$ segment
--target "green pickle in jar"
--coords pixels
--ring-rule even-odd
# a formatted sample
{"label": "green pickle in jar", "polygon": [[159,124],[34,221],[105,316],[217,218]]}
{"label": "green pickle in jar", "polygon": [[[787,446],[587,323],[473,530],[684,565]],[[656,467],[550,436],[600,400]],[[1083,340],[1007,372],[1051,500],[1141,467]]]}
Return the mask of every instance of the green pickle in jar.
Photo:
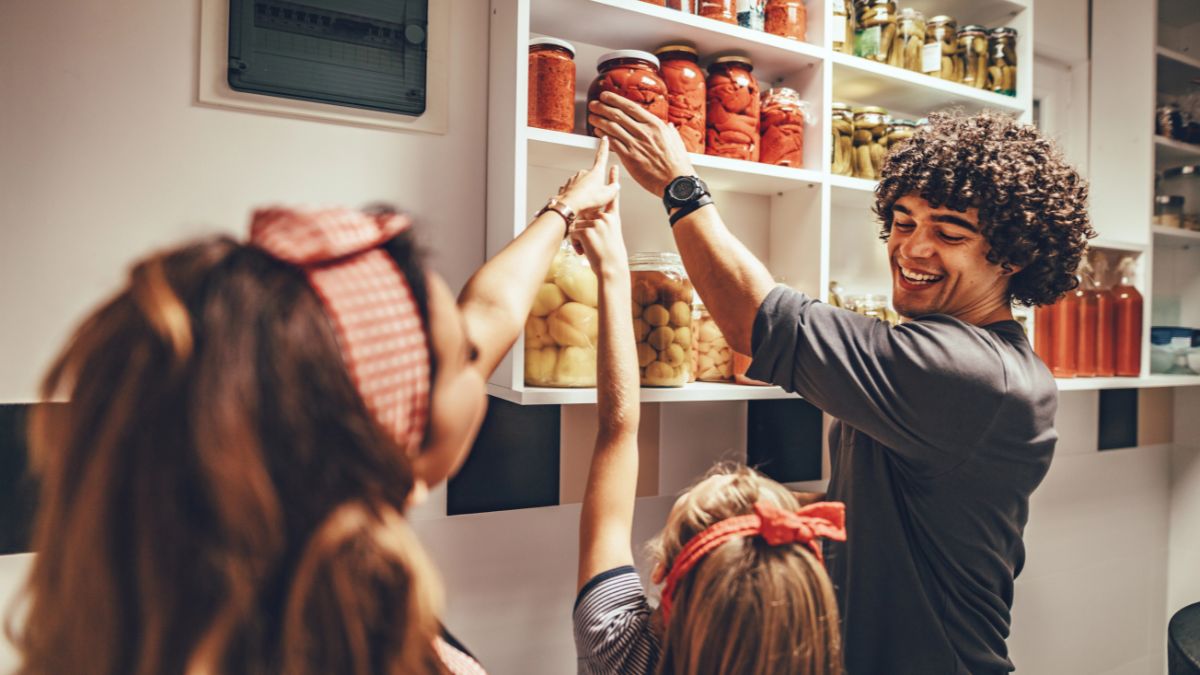
{"label": "green pickle in jar", "polygon": [[994,92],[1011,96],[1016,96],[1017,78],[1017,61],[1016,50],[1017,30],[1006,27],[1000,27],[992,30],[989,35],[988,89]]}
{"label": "green pickle in jar", "polygon": [[919,11],[911,8],[905,8],[900,10],[897,21],[897,35],[891,46],[888,56],[888,64],[921,73],[921,64],[922,52],[926,38],[926,25],[924,17]]}
{"label": "green pickle in jar", "polygon": [[850,176],[854,175],[853,166],[853,158],[854,154],[853,139],[854,130],[853,117],[850,106],[844,103],[834,102],[832,106],[831,122],[832,144],[832,155],[831,172],[837,175]]}
{"label": "green pickle in jar", "polygon": [[887,63],[889,53],[897,35],[897,18],[896,3],[891,0],[857,0],[855,4],[856,14],[855,55],[882,63]]}
{"label": "green pickle in jar", "polygon": [[961,75],[959,82],[968,86],[979,89],[987,89],[988,49],[987,28],[977,25],[966,25],[958,32],[958,58],[961,63],[960,68]]}
{"label": "green pickle in jar", "polygon": [[940,79],[956,82],[961,80],[961,62],[958,56],[957,23],[954,18],[940,14],[927,22],[926,43],[923,59],[922,71]]}
{"label": "green pickle in jar", "polygon": [[853,176],[861,178],[879,180],[887,151],[889,125],[886,109],[878,107],[866,107],[854,110],[853,155]]}

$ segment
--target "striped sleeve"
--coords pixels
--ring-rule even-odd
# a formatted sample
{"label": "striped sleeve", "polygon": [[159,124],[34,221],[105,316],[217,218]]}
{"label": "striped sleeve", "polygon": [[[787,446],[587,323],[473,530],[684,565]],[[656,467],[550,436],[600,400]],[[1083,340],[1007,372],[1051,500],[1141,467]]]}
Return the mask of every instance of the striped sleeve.
{"label": "striped sleeve", "polygon": [[659,641],[650,626],[651,611],[640,579],[632,566],[623,566],[602,573],[590,580],[581,590],[574,609],[573,620],[579,674],[584,675],[635,675],[652,673],[659,657]]}
{"label": "striped sleeve", "polygon": [[486,671],[482,667],[475,659],[451,645],[439,636],[434,642],[435,651],[448,672],[454,675],[486,675]]}

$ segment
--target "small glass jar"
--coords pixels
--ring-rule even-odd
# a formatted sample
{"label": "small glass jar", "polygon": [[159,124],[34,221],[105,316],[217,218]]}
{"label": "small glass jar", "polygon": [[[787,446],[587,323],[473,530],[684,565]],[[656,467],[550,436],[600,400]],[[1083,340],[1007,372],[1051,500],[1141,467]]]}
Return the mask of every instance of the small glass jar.
{"label": "small glass jar", "polygon": [[[668,121],[667,87],[659,70],[659,60],[651,53],[635,50],[619,50],[603,54],[597,61],[598,75],[589,87],[587,99],[589,104],[594,100],[598,100],[601,93],[607,91],[613,92],[638,104],[665,122]],[[589,121],[587,125],[587,133],[594,136],[594,130]]]}
{"label": "small glass jar", "polygon": [[688,45],[669,44],[654,51],[661,63],[661,73],[668,91],[668,120],[676,127],[688,152],[703,153],[705,148],[706,90],[705,75],[698,65],[698,54],[696,49]]}
{"label": "small glass jar", "polygon": [[766,0],[764,16],[764,29],[767,33],[784,37],[793,40],[802,41],[806,40],[807,22],[807,11],[803,0]]}
{"label": "small glass jar", "polygon": [[696,378],[701,381],[712,382],[732,382],[734,378],[733,373],[733,352],[716,323],[709,313],[705,305],[700,304],[696,306],[695,320],[693,334],[696,353]]}
{"label": "small glass jar", "polygon": [[1157,107],[1156,111],[1155,122],[1156,134],[1169,138],[1180,140],[1186,139],[1186,126],[1181,108],[1174,104],[1168,104]]}
{"label": "small glass jar", "polygon": [[1159,226],[1178,228],[1184,228],[1184,197],[1176,195],[1157,195],[1155,199],[1154,212],[1152,223]]}
{"label": "small glass jar", "polygon": [[697,13],[701,16],[719,21],[736,25],[738,22],[735,0],[699,0],[699,4]]}
{"label": "small glass jar", "polygon": [[891,46],[888,57],[888,64],[916,72],[921,72],[922,51],[926,40],[926,23],[922,13],[914,9],[906,7],[900,10],[897,20],[897,35]]}
{"label": "small glass jar", "polygon": [[987,28],[979,25],[966,25],[958,32],[958,57],[961,62],[961,83],[974,88],[983,89],[987,88],[988,46]]}
{"label": "small glass jar", "polygon": [[856,22],[855,55],[882,63],[886,63],[893,43],[897,34],[896,21],[897,17],[896,4],[893,0],[856,0]]}
{"label": "small glass jar", "polygon": [[957,23],[954,18],[944,15],[932,17],[927,23],[926,49],[923,55],[922,71],[935,77],[958,83],[961,79],[960,72],[962,65],[958,55]]}
{"label": "small glass jar", "polygon": [[831,48],[835,51],[846,54],[854,54],[854,29],[855,25],[853,8],[846,7],[850,0],[831,0],[832,21],[829,28]]}
{"label": "small glass jar", "polygon": [[988,88],[993,92],[1011,96],[1016,96],[1017,80],[1017,55],[1016,50],[1017,30],[1006,27],[998,27],[989,32],[989,83]]}
{"label": "small glass jar", "polygon": [[916,131],[916,123],[910,120],[896,119],[890,123],[887,140],[887,146],[889,153],[902,142],[912,138]]}
{"label": "small glass jar", "polygon": [[753,66],[749,58],[742,56],[721,56],[708,67],[706,123],[706,153],[710,155],[753,161],[758,161],[760,154],[759,119],[761,106],[759,85],[752,72]]}
{"label": "small glass jar", "polygon": [[831,113],[832,153],[831,172],[837,175],[853,176],[853,159],[854,155],[853,138],[854,134],[853,117],[850,106],[844,103],[836,102],[832,104]]}
{"label": "small glass jar", "polygon": [[855,177],[878,180],[887,151],[888,127],[887,110],[877,107],[865,107],[854,110],[853,161],[853,173]]}
{"label": "small glass jar", "polygon": [[575,121],[574,99],[576,83],[576,72],[573,47],[570,43],[552,38],[531,39],[529,47],[527,120],[528,126],[563,132],[573,132]]}
{"label": "small glass jar", "polygon": [[629,258],[631,276],[635,339],[642,386],[681,387],[689,381],[691,369],[693,287],[677,253],[634,253]]}
{"label": "small glass jar", "polygon": [[576,253],[568,241],[564,241],[536,295],[531,313],[526,322],[524,337],[524,376],[526,386],[567,387],[594,387],[596,383],[596,362],[599,324],[597,279],[586,258]]}
{"label": "small glass jar", "polygon": [[795,90],[783,87],[769,89],[764,93],[760,117],[760,128],[761,144],[760,161],[769,164],[799,168],[803,166],[803,148],[805,125],[811,120],[810,105],[801,99]]}

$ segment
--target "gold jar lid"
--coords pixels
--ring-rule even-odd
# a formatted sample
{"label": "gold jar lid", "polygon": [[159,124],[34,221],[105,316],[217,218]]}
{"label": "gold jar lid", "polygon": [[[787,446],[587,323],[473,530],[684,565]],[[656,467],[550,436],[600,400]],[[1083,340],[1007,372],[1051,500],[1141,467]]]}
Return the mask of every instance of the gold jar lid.
{"label": "gold jar lid", "polygon": [[660,56],[668,53],[679,52],[686,53],[698,58],[699,55],[697,50],[691,45],[679,43],[673,43],[664,45],[654,50],[654,56]]}
{"label": "gold jar lid", "polygon": [[887,115],[888,111],[884,108],[875,106],[868,106],[854,109],[854,115],[863,114],[874,114]]}
{"label": "gold jar lid", "polygon": [[748,70],[753,70],[753,65],[752,61],[748,56],[740,55],[727,55],[719,57],[714,60],[710,67],[719,65],[730,64],[742,65]]}

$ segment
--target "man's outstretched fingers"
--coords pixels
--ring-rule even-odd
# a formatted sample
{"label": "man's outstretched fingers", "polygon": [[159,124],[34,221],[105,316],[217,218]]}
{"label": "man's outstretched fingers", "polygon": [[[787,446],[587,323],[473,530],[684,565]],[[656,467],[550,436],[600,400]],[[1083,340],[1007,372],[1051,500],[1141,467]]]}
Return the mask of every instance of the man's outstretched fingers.
{"label": "man's outstretched fingers", "polygon": [[602,92],[600,98],[601,101],[611,107],[623,113],[636,122],[652,124],[661,120],[639,105],[625,98],[611,92]]}

